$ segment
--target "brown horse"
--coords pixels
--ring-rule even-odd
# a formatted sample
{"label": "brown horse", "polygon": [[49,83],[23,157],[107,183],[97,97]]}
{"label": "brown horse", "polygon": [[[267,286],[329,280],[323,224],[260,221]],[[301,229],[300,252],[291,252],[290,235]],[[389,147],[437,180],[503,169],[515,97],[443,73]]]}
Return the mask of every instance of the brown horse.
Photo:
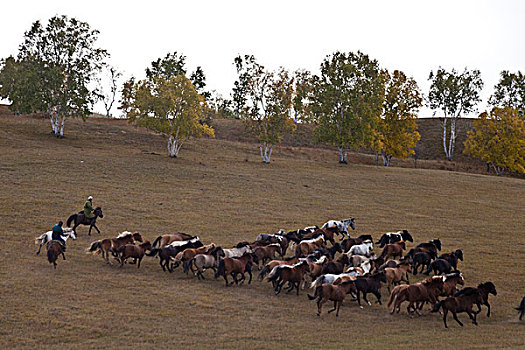
{"label": "brown horse", "polygon": [[444,300],[437,303],[433,308],[432,312],[438,312],[441,307],[443,310],[443,321],[445,328],[448,328],[446,320],[447,315],[449,311],[453,313],[453,317],[460,326],[464,326],[457,317],[457,313],[466,312],[472,321],[474,325],[478,325],[476,318],[478,312],[480,311],[475,312],[472,310],[474,303],[478,303],[482,302],[481,297],[479,291],[473,288],[459,296],[454,297],[450,297]]}
{"label": "brown horse", "polygon": [[189,271],[189,265],[185,263],[194,257],[199,254],[208,254],[217,247],[213,242],[211,244],[196,248],[187,248],[180,252],[176,254],[176,255],[172,262],[174,268],[178,267],[182,262],[184,265],[184,271],[187,275]]}
{"label": "brown horse", "polygon": [[411,272],[411,265],[407,263],[403,263],[405,264],[401,264],[394,268],[386,268],[384,269],[387,282],[387,288],[389,293],[390,293],[392,285],[399,284],[402,282],[409,283],[408,273]]}
{"label": "brown horse", "polygon": [[66,258],[64,254],[63,246],[59,242],[55,240],[52,240],[47,243],[47,256],[49,263],[53,263],[55,270],[57,265],[56,262],[57,258],[61,255],[62,255],[64,261]]}
{"label": "brown horse", "polygon": [[324,284],[317,287],[313,296],[308,295],[309,300],[313,300],[317,297],[317,308],[318,306],[317,316],[320,316],[322,307],[322,305],[329,300],[334,301],[334,309],[327,311],[330,313],[336,310],[336,317],[338,317],[340,307],[347,294],[349,294],[352,290],[355,294],[357,292],[355,286],[354,281],[346,281],[338,285],[332,284]]}
{"label": "brown horse", "polygon": [[320,235],[324,235],[325,241],[330,241],[333,246],[335,244],[334,235],[334,231],[332,230],[328,230],[319,228],[314,231],[310,233],[308,233],[302,236],[302,240],[307,240],[319,237]]}
{"label": "brown horse", "polygon": [[[275,258],[275,254],[278,253],[282,256],[281,251],[281,245],[277,243],[272,243],[272,244],[265,246],[256,247],[254,250],[254,254],[257,255],[258,261],[258,262],[263,264],[263,266],[266,262]],[[257,268],[260,270],[259,264],[257,264]]]}
{"label": "brown horse", "polygon": [[496,296],[497,292],[494,284],[491,281],[479,284],[477,288],[469,287],[464,288],[456,293],[454,296],[459,296],[465,293],[468,293],[472,291],[477,291],[480,295],[480,300],[476,302],[478,309],[477,313],[481,312],[481,305],[484,305],[488,307],[487,317],[490,317],[490,305],[488,302],[488,298],[489,294]]}
{"label": "brown horse", "polygon": [[297,296],[299,293],[299,287],[304,278],[304,274],[308,271],[309,266],[307,261],[303,261],[293,266],[283,265],[277,267],[275,272],[272,276],[267,279],[273,283],[275,280],[275,294],[279,294],[281,291],[284,283],[288,282],[290,287],[287,291],[287,293],[291,292],[295,287],[297,290]]}
{"label": "brown horse", "polygon": [[116,249],[127,244],[132,244],[136,241],[141,242],[143,241],[142,236],[137,232],[133,233],[125,231],[114,238],[107,238],[93,242],[86,252],[91,253],[102,254],[103,259],[105,260],[107,264],[112,264],[109,258],[110,251],[116,257]]}
{"label": "brown horse", "polygon": [[138,260],[137,268],[140,268],[140,264],[145,254],[145,250],[151,250],[152,246],[149,241],[145,241],[145,242],[139,245],[127,244],[116,249],[116,253],[119,254],[120,263],[122,268],[125,261],[129,258],[133,258],[136,264]]}
{"label": "brown horse", "polygon": [[403,250],[407,249],[406,248],[406,245],[404,241],[400,241],[390,244],[386,244],[381,255],[380,256],[384,258],[385,261],[392,257],[394,259],[398,256],[401,258],[403,254]]}
{"label": "brown horse", "polygon": [[[228,283],[227,275],[232,275],[235,284],[242,283],[245,279],[245,271],[249,274],[250,278],[247,284],[251,284],[252,276],[251,270],[252,264],[258,262],[257,256],[252,253],[247,253],[242,256],[237,258],[226,258],[222,259],[219,263],[218,269],[215,275],[215,278],[218,278],[219,276],[223,276],[226,286],[232,285],[234,282]],[[242,276],[240,280],[236,279],[238,274],[241,274]]]}
{"label": "brown horse", "polygon": [[259,280],[263,280],[266,275],[273,270],[276,266],[283,265],[291,265],[295,264],[299,261],[299,257],[290,257],[292,258],[287,258],[284,260],[273,260],[267,263],[264,267],[259,274]]}
{"label": "brown horse", "polygon": [[408,301],[407,311],[410,315],[412,308],[419,316],[420,314],[415,304],[421,302],[429,301],[433,304],[437,303],[437,298],[442,290],[443,283],[441,276],[436,276],[421,282],[410,285],[404,286],[397,291],[396,290],[397,287],[392,291],[388,306],[391,304],[394,292],[397,292],[395,298],[394,307],[391,313],[394,313],[395,310],[400,311],[401,302]]}
{"label": "brown horse", "polygon": [[157,248],[155,247],[161,248],[175,241],[180,241],[189,240],[194,237],[188,234],[180,232],[173,234],[167,234],[159,236],[153,241],[152,248]]}
{"label": "brown horse", "polygon": [[325,246],[325,240],[323,235],[313,239],[307,240],[303,240],[299,243],[297,245],[295,249],[295,256],[298,257],[305,257],[316,249],[319,248],[324,248]]}

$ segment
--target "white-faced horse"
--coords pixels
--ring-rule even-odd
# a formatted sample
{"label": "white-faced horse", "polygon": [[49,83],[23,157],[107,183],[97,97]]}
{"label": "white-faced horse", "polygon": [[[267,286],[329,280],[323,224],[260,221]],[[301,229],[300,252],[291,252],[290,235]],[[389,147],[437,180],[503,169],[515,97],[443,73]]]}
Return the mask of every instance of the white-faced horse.
{"label": "white-faced horse", "polygon": [[350,258],[354,255],[360,255],[364,256],[369,257],[373,254],[373,242],[369,240],[365,240],[362,244],[352,246],[348,252],[346,253],[349,258]]}
{"label": "white-faced horse", "polygon": [[[47,231],[35,239],[35,244],[39,244],[39,248],[36,254],[37,255],[39,255],[41,251],[42,246],[48,242],[52,240],[52,231]],[[64,228],[63,231],[63,235],[61,235],[61,237],[65,243],[70,236],[73,240],[76,240],[76,236],[75,231],[71,228]]]}
{"label": "white-faced horse", "polygon": [[349,219],[337,220],[330,220],[327,222],[321,227],[322,229],[333,230],[337,229],[336,233],[337,232],[339,232],[343,235],[349,237],[348,231],[348,227],[351,227],[354,231],[355,229],[355,219],[353,218],[347,218]]}

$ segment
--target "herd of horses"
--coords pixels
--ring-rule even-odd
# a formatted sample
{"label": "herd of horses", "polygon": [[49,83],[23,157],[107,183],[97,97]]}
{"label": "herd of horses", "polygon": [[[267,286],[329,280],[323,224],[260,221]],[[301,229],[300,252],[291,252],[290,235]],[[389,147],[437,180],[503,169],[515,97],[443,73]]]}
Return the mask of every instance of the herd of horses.
{"label": "herd of horses", "polygon": [[[320,227],[312,226],[287,232],[282,230],[273,234],[259,234],[254,241],[243,241],[230,248],[224,248],[214,243],[204,244],[199,237],[183,233],[160,235],[151,243],[139,233],[125,231],[115,237],[96,240],[85,250],[89,253],[100,254],[107,264],[113,264],[112,260],[116,260],[122,268],[127,261],[139,267],[144,256],[157,258],[163,271],[173,272],[180,265],[186,274],[191,273],[200,280],[205,278],[204,271],[213,270],[215,279],[222,277],[226,286],[243,284],[248,276],[247,284],[252,283],[252,272],[255,268],[259,271],[258,280],[269,282],[275,294],[279,294],[284,287],[287,293],[294,291],[299,295],[301,289],[309,288],[313,294],[307,294],[309,300],[317,300],[317,316],[321,315],[323,303],[332,301],[334,306],[328,313],[335,311],[337,318],[341,305],[348,295],[363,309],[362,299],[370,306],[367,294],[376,296],[376,303],[382,304],[381,290],[385,285],[389,295],[387,305],[391,313],[399,313],[403,303],[407,303],[407,313],[420,315],[425,304],[430,304],[430,313],[442,312],[444,326],[448,329],[447,316],[450,311],[457,324],[464,326],[457,317],[457,313],[467,313],[473,324],[477,325],[477,316],[485,305],[487,309],[487,317],[490,317],[489,294],[498,295],[495,286],[490,280],[475,287],[464,287],[465,281],[462,274],[458,269],[458,261],[463,261],[464,257],[461,248],[447,253],[441,253],[442,245],[439,239],[421,243],[407,250],[408,242],[414,243],[413,236],[406,230],[384,233],[375,244],[383,251],[376,256],[372,235],[366,235],[350,238],[349,229],[355,229],[355,220],[351,218],[343,220],[331,220]],[[40,249],[47,241],[49,262],[56,268],[56,260],[61,256],[66,259],[62,245],[51,240],[51,232],[46,232],[36,239]],[[74,228],[66,228],[63,239],[76,239]],[[421,282],[410,283],[410,274],[426,276]],[[77,221],[74,213],[68,222],[94,226],[91,222]],[[521,319],[525,310],[525,297],[518,309]],[[98,216],[102,217],[101,209]],[[291,256],[286,255],[291,250]]]}

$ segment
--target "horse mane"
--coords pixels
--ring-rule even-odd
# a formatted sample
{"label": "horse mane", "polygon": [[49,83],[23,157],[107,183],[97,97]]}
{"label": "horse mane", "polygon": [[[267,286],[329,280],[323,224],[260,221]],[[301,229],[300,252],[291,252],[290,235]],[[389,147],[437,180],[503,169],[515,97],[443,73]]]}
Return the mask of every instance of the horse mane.
{"label": "horse mane", "polygon": [[118,239],[121,238],[128,236],[128,235],[132,235],[132,232],[128,231],[123,231],[122,233],[118,234],[116,238]]}
{"label": "horse mane", "polygon": [[488,282],[480,283],[477,288],[480,289],[485,289],[487,287],[491,287],[489,286],[495,287],[493,283],[489,281]]}

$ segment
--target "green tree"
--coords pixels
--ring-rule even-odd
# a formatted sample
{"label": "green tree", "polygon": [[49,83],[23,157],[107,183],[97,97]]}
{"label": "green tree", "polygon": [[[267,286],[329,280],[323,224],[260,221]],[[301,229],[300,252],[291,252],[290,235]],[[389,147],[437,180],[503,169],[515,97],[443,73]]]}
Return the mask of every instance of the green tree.
{"label": "green tree", "polygon": [[500,74],[500,81],[495,85],[493,94],[489,100],[489,104],[493,107],[509,107],[517,109],[522,113],[525,113],[525,76],[519,71],[516,73],[511,73],[508,71],[502,71]]}
{"label": "green tree", "polygon": [[244,120],[246,126],[256,135],[260,143],[260,152],[263,163],[269,163],[274,145],[280,143],[284,134],[293,132],[296,127],[291,116],[293,89],[293,79],[287,71],[282,68],[275,72],[268,72],[262,65],[258,64],[253,56],[245,56],[244,60],[239,56],[236,63],[241,67],[239,79],[244,79],[246,86],[246,101],[239,117]]}
{"label": "green tree", "polygon": [[392,75],[386,74],[387,78],[385,100],[383,104],[383,117],[380,121],[378,130],[380,135],[378,145],[378,149],[383,156],[383,166],[390,166],[391,158],[394,157],[405,159],[410,155],[414,154],[414,149],[420,138],[417,128],[417,113],[422,104],[422,99],[419,88],[415,80],[406,76],[402,71],[395,70]]}
{"label": "green tree", "polygon": [[51,118],[52,132],[59,137],[63,136],[64,124],[67,117],[79,116],[84,118],[89,114],[92,106],[96,99],[96,93],[90,86],[96,74],[100,69],[106,56],[108,56],[106,51],[95,46],[99,32],[90,28],[89,24],[66,16],[56,16],[51,18],[45,27],[38,21],[34,22],[30,30],[24,34],[24,40],[20,47],[17,60],[9,59],[10,68],[1,72],[11,72],[14,64],[17,76],[17,87],[6,89],[2,87],[2,94],[12,101],[12,107],[20,112],[28,112],[43,111]]}
{"label": "green tree", "polygon": [[310,104],[314,86],[314,79],[312,75],[309,71],[300,69],[294,72],[294,92],[293,101],[294,119],[297,123],[299,121],[310,122],[312,121],[311,108]]}
{"label": "green tree", "polygon": [[177,157],[184,141],[190,137],[198,137],[202,135],[214,136],[214,129],[200,121],[206,112],[207,107],[204,97],[198,93],[193,85],[185,75],[169,76],[155,76],[135,83],[133,77],[124,84],[120,109],[126,112],[128,121],[162,134],[168,138],[168,153],[170,157]]}
{"label": "green tree", "polygon": [[[155,77],[163,77],[167,79],[180,75],[187,75],[186,62],[186,56],[176,51],[172,53],[168,53],[164,58],[159,58],[151,63],[150,67],[146,68],[146,76],[149,80]],[[207,98],[211,95],[205,91],[206,83],[206,78],[203,69],[199,66],[197,66],[196,70],[190,74],[189,78],[198,93]]]}
{"label": "green tree", "polygon": [[381,116],[384,97],[384,74],[380,69],[377,61],[360,52],[354,53],[347,53],[335,52],[334,54],[327,56],[321,65],[321,75],[313,77],[313,87],[311,96],[310,111],[314,121],[317,125],[315,132],[317,140],[323,142],[328,142],[338,147],[339,163],[347,163],[347,154],[350,149],[357,149],[364,146],[368,146],[374,141],[374,132]]}
{"label": "green tree", "polygon": [[[479,94],[483,86],[483,82],[480,76],[480,70],[474,70],[470,71],[465,68],[464,72],[460,74],[454,69],[450,72],[445,71],[441,66],[435,73],[432,70],[429,76],[431,83],[428,99],[428,106],[434,110],[440,110],[443,114],[443,122],[442,126],[443,132],[442,142],[445,155],[448,160],[452,160],[454,155],[455,141],[457,136],[456,127],[456,121],[464,115],[476,111],[476,106],[481,100]],[[447,133],[448,135],[448,147],[447,144]],[[449,134],[446,132],[450,128]]]}
{"label": "green tree", "polygon": [[510,107],[500,108],[496,107],[489,113],[485,112],[481,114],[479,118],[473,122],[473,130],[467,131],[467,138],[465,145],[464,153],[481,159],[491,165],[499,177],[505,169],[521,173],[525,173],[525,117],[516,110]]}
{"label": "green tree", "polygon": [[242,56],[240,55],[234,58],[234,64],[238,75],[238,79],[234,82],[234,86],[232,90],[232,101],[233,107],[235,114],[235,119],[240,119],[240,115],[247,102],[248,87],[250,83],[251,76],[250,75],[258,69],[258,65],[253,55],[248,55]]}

